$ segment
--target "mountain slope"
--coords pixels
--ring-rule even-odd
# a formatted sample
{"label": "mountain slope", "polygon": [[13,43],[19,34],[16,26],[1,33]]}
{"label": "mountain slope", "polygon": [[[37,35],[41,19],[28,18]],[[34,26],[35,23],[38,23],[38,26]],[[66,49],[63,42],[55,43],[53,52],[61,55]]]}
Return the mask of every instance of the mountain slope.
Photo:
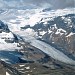
{"label": "mountain slope", "polygon": [[[28,72],[27,74],[29,74],[31,69],[34,69],[31,67],[35,66],[34,67],[38,66],[40,69],[40,65],[41,65],[41,69],[43,69],[48,71],[44,73],[46,73],[52,69],[56,70],[58,69],[62,69],[65,66],[69,66],[70,68],[74,68],[75,66],[71,66],[74,65],[75,65],[75,46],[74,48],[75,40],[75,20],[74,22],[75,16],[75,12],[74,10],[75,8],[68,8],[64,9],[55,10],[45,9],[29,9],[24,10],[10,9],[9,11],[9,9],[2,12],[1,11],[0,17],[3,21],[0,22],[0,31],[1,29],[0,38],[0,48],[1,46],[0,55],[0,59],[5,62],[7,63],[16,64],[9,67],[14,69],[13,70],[13,74],[16,66],[17,68],[17,72],[20,72],[24,74],[27,70],[25,70],[28,68]],[[70,72],[68,72],[68,68],[65,67],[67,70],[63,71],[65,72],[61,71],[65,74]],[[27,68],[25,67],[25,63],[27,65],[26,63],[29,63]],[[61,75],[63,73],[59,72],[61,73],[56,73]],[[39,70],[38,74],[42,73]],[[8,26],[5,24],[3,23],[7,23],[8,25]],[[23,65],[21,65],[19,64],[23,63]],[[21,66],[24,68],[20,69],[21,67]],[[71,73],[72,75],[72,70]],[[3,16],[4,14],[4,18]],[[33,64],[34,62],[34,66]],[[20,71],[22,70],[24,71]],[[43,70],[42,71],[43,74]],[[74,75],[74,71],[73,74]],[[37,69],[38,71],[38,68]]]}

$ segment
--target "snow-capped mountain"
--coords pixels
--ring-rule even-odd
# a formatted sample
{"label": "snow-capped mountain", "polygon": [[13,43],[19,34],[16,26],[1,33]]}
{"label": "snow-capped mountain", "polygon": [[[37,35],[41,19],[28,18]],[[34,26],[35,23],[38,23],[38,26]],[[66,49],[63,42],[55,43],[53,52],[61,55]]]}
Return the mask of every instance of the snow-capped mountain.
{"label": "snow-capped mountain", "polygon": [[[41,8],[39,9],[33,9],[19,10],[15,9],[7,10],[6,9],[4,13],[1,13],[0,18],[4,20],[3,21],[7,23],[9,28],[12,32],[23,31],[23,33],[28,33],[28,34],[37,38],[40,38],[44,40],[49,43],[51,43],[56,46],[63,48],[71,53],[75,52],[74,44],[75,40],[74,42],[75,30],[75,20],[74,22],[75,16],[75,8],[57,9],[59,10],[50,10],[49,8],[45,9],[41,9]],[[2,16],[5,15],[5,17]]]}
{"label": "snow-capped mountain", "polygon": [[[2,11],[0,14],[0,19],[3,21],[0,21],[0,54],[0,59],[5,62],[13,63],[40,63],[47,66],[51,68],[55,68],[56,69],[61,67],[56,64],[56,63],[60,64],[61,63],[66,64],[75,65],[75,46],[74,48],[75,40],[75,10],[74,12],[75,8],[68,8],[64,9],[53,10],[49,9],[29,9],[23,10],[11,9],[7,9],[4,11],[0,10]],[[52,65],[49,64],[51,63]],[[20,64],[16,64],[18,65]],[[17,69],[18,71],[18,68]]]}
{"label": "snow-capped mountain", "polygon": [[[10,9],[5,10],[2,14],[1,12],[0,18],[3,19],[4,22],[7,23],[10,30],[15,33],[15,32],[19,32],[22,31],[22,33],[28,33],[26,34],[36,37],[34,38],[39,38],[58,47],[61,47],[61,49],[65,49],[67,51],[71,53],[74,53],[75,51],[74,44],[75,40],[74,42],[75,30],[75,20],[74,22],[75,16],[75,8],[68,8],[64,9],[52,10],[48,8],[45,9],[41,8],[39,9],[30,9],[22,10],[12,9],[8,10]],[[5,17],[2,16],[4,15]]]}

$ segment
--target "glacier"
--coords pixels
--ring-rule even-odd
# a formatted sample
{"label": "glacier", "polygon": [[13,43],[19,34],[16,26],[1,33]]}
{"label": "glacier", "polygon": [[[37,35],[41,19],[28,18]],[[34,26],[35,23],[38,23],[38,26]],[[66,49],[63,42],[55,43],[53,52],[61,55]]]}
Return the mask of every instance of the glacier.
{"label": "glacier", "polygon": [[[72,10],[75,10],[75,8],[71,8],[73,9],[64,9],[60,10],[62,9],[57,10],[53,10],[45,12],[42,12],[42,9],[38,10],[40,9],[26,10],[17,10],[19,11],[15,10],[13,12],[13,9],[9,10],[7,10],[3,13],[1,13],[0,18],[1,20],[2,18],[3,22],[7,23],[9,28],[13,33],[17,35],[18,38],[19,36],[23,38],[24,40],[25,41],[29,43],[31,43],[29,44],[39,49],[50,56],[50,57],[54,58],[54,59],[62,62],[67,64],[74,65],[75,65],[75,60],[74,60],[70,58],[62,52],[59,50],[58,50],[51,46],[46,43],[39,40],[37,40],[37,36],[35,32],[33,30],[29,29],[27,31],[25,30],[23,31],[19,28],[27,25],[30,25],[31,27],[35,25],[36,24],[42,22],[40,21],[43,17],[44,18],[43,21],[46,25],[46,22],[49,20],[53,20],[54,17],[60,16],[68,14],[74,14],[75,12],[75,11]],[[5,47],[8,49],[11,49],[8,47],[9,43],[7,46],[5,43]],[[10,44],[11,46],[10,47],[13,45],[13,48],[12,49],[16,47],[15,46],[13,43],[12,45]],[[2,46],[1,48],[3,48]],[[3,17],[4,16],[6,17]]]}
{"label": "glacier", "polygon": [[23,31],[21,32],[21,31],[17,33],[16,31],[15,33],[19,38],[19,36],[22,37],[25,42],[27,42],[31,45],[39,49],[54,59],[67,64],[74,65],[75,65],[75,60],[74,60],[70,58],[65,54],[59,50],[56,49],[50,45],[42,41],[38,40],[34,37],[33,37],[26,33],[24,35]]}

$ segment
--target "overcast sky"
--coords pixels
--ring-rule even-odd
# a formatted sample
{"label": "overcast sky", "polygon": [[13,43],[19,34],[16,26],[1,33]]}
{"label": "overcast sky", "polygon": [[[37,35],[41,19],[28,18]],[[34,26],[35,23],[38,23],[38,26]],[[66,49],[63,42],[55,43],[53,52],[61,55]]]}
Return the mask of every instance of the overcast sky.
{"label": "overcast sky", "polygon": [[75,0],[0,0],[0,8],[12,7],[16,8],[25,7],[31,7],[29,8],[34,7],[32,8],[37,7],[51,7],[53,9],[58,9],[71,7],[75,7]]}

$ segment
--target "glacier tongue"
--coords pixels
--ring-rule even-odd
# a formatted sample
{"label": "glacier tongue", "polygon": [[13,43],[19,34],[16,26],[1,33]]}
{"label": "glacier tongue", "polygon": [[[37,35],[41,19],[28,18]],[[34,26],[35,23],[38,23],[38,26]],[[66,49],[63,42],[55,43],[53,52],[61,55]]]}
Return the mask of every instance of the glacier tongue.
{"label": "glacier tongue", "polygon": [[[75,65],[75,60],[74,60],[70,58],[62,52],[47,44],[46,43],[36,39],[34,37],[30,36],[29,35],[25,33],[26,34],[22,34],[21,31],[17,33],[16,31],[15,34],[23,38],[24,41],[30,43],[30,45],[31,45],[39,49],[45,53],[47,54],[54,59],[62,62],[67,64],[74,65]],[[21,34],[20,35],[20,33],[21,33]]]}

